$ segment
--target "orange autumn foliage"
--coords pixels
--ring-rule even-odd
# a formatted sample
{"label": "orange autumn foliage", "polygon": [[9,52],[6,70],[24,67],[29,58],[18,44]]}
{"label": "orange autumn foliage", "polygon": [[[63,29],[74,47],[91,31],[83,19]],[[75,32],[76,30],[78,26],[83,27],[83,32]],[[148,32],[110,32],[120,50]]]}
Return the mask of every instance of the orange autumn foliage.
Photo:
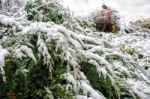
{"label": "orange autumn foliage", "polygon": [[6,95],[9,99],[17,99],[16,96],[16,94],[14,92],[10,91],[11,92],[7,92]]}

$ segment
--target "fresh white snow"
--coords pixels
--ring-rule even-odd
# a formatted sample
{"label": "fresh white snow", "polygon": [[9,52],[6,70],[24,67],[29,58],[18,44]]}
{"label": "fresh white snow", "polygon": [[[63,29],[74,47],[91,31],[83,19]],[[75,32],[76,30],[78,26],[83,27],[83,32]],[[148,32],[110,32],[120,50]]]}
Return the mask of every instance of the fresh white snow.
{"label": "fresh white snow", "polygon": [[[136,93],[142,99],[148,99],[150,96],[149,76],[150,76],[150,33],[137,32],[129,34],[127,34],[121,31],[117,34],[98,32],[85,33],[77,33],[67,29],[63,26],[57,25],[51,22],[30,22],[26,21],[26,22],[22,19],[18,20],[13,16],[9,16],[0,14],[0,23],[7,26],[7,25],[12,26],[20,30],[19,32],[13,31],[15,36],[37,33],[38,37],[37,46],[39,54],[43,56],[44,63],[49,66],[51,72],[52,68],[53,60],[50,55],[47,46],[44,44],[52,41],[57,39],[57,47],[61,47],[63,51],[62,55],[61,53],[62,60],[67,61],[68,65],[67,69],[68,69],[66,74],[64,74],[65,78],[73,85],[74,90],[79,91],[77,90],[82,89],[85,95],[77,95],[76,98],[79,99],[106,99],[101,93],[94,89],[93,89],[88,80],[84,74],[80,69],[79,61],[80,61],[79,57],[83,59],[88,61],[88,63],[93,64],[96,68],[100,78],[102,76],[106,77],[107,75],[115,87],[116,81],[121,81],[132,93]],[[147,13],[149,10],[148,0],[141,1],[133,0],[132,2],[128,1],[121,1],[118,0],[114,1],[109,1],[108,5],[119,10],[122,15],[135,16],[131,14],[136,13],[136,15],[144,15],[149,16],[149,13]],[[64,5],[69,7],[72,10],[76,16],[86,16],[93,11],[103,3],[106,1],[90,0],[65,0]],[[36,62],[36,59],[33,52],[29,47],[23,45],[21,46],[16,46],[12,52],[14,52],[17,58],[21,59],[24,57],[28,57],[32,59]],[[5,49],[0,47],[0,73],[5,74],[4,68],[5,64],[5,57],[10,53]],[[44,40],[40,37],[42,33],[46,33],[48,39]],[[11,7],[18,5],[18,3],[15,3],[11,0]],[[129,50],[134,50],[133,55],[129,55]],[[71,66],[74,70],[74,73],[69,72]],[[6,10],[7,5],[2,6],[2,10]],[[140,9],[139,4],[144,5],[144,7]],[[139,7],[138,9],[139,13],[135,12],[137,6]],[[143,58],[139,59],[139,54],[143,55]],[[2,42],[8,39],[4,37],[1,41]],[[149,69],[145,70],[144,67],[149,66]],[[44,5],[46,2],[46,0],[43,0]],[[141,9],[145,9],[144,13]],[[26,4],[23,1],[22,5]],[[4,5],[4,0],[3,0],[2,4]],[[125,78],[127,74],[128,79]],[[138,77],[136,78],[130,79],[133,77]],[[49,93],[51,92],[47,89],[46,89]],[[145,34],[147,36],[142,36]],[[108,43],[109,47],[107,45]]]}

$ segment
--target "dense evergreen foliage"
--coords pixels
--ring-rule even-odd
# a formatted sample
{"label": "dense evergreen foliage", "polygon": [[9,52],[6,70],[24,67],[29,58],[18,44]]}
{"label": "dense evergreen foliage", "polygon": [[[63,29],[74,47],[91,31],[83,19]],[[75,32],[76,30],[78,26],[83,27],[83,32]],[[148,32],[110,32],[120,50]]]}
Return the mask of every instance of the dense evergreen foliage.
{"label": "dense evergreen foliage", "polygon": [[[149,69],[149,66],[144,64],[142,69],[140,61],[144,62],[144,55],[133,48],[121,44],[116,46],[111,44],[111,36],[113,40],[116,36],[102,32],[96,32],[95,24],[89,20],[85,20],[72,18],[68,9],[63,8],[57,1],[51,0],[29,0],[29,2],[21,9],[22,13],[14,12],[13,13],[9,12],[5,15],[0,15],[0,27],[2,34],[0,40],[0,99],[106,99],[147,99],[147,97],[150,97],[149,90],[150,86],[149,77],[145,71],[145,70]],[[135,40],[131,40],[132,43]],[[133,34],[133,39],[135,36]]]}

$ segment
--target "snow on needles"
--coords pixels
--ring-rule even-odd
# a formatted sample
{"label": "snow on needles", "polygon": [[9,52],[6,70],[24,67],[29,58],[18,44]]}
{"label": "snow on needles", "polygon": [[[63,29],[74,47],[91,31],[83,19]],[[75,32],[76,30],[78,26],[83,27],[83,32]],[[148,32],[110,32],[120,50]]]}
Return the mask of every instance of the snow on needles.
{"label": "snow on needles", "polygon": [[[145,61],[146,54],[150,53],[145,49],[148,48],[149,50],[149,45],[144,43],[150,41],[148,40],[141,41],[140,37],[136,38],[135,36],[117,34],[119,35],[108,34],[100,32],[96,33],[92,31],[92,29],[90,33],[85,32],[83,28],[79,26],[81,30],[75,30],[75,32],[70,29],[63,26],[63,24],[59,25],[52,22],[24,22],[28,24],[21,24],[25,21],[23,19],[17,20],[8,16],[0,15],[0,24],[2,24],[4,29],[7,29],[7,25],[11,28],[15,26],[17,31],[11,31],[11,35],[6,35],[5,41],[3,45],[4,47],[8,43],[6,49],[0,48],[0,73],[4,75],[5,73],[4,69],[5,63],[5,58],[10,52],[12,56],[18,59],[30,58],[36,63],[40,58],[45,66],[49,67],[49,70],[52,74],[53,67],[56,66],[52,63],[56,60],[53,58],[53,54],[59,50],[58,56],[63,64],[65,61],[66,71],[63,75],[67,82],[67,87],[71,87],[75,92],[78,99],[105,99],[105,97],[100,90],[94,89],[90,81],[86,76],[83,71],[85,68],[81,69],[82,65],[80,64],[85,61],[87,64],[96,68],[95,72],[99,75],[97,79],[99,79],[102,77],[109,80],[113,87],[115,92],[118,92],[118,88],[120,92],[118,96],[123,93],[122,90],[128,91],[127,94],[131,92],[134,97],[134,94],[144,99],[148,98],[150,93],[149,88],[149,79],[140,67],[144,65]],[[135,42],[139,40],[141,44],[145,44],[145,47],[142,46],[142,48],[138,44],[133,42]],[[20,43],[17,39],[15,43],[10,41],[14,40],[18,38],[22,40]],[[141,52],[144,56],[143,60],[142,55],[138,56],[141,58],[140,60],[137,56],[140,54],[137,52]],[[136,48],[136,51],[132,53],[132,48]],[[7,47],[11,49],[8,53]],[[139,49],[143,49],[146,53],[143,52]],[[49,94],[51,93],[48,88],[47,90]],[[31,40],[35,37],[34,41]],[[44,3],[47,0],[43,0]],[[1,39],[4,41],[4,38]],[[140,61],[142,60],[143,64]]]}
{"label": "snow on needles", "polygon": [[[4,70],[5,62],[5,57],[9,55],[9,53],[6,49],[0,48],[0,74],[3,74],[4,76],[5,72]],[[5,78],[2,79],[5,81]]]}

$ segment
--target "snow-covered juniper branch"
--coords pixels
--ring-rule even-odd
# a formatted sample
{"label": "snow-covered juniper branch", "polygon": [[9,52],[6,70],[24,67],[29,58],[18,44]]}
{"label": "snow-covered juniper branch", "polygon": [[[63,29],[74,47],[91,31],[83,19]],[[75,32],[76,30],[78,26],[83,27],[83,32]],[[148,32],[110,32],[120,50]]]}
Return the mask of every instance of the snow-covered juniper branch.
{"label": "snow-covered juniper branch", "polygon": [[[106,39],[98,35],[101,34],[106,36],[108,35],[101,32],[97,33],[91,31],[89,35],[79,24],[76,24],[79,28],[73,31],[74,27],[71,28],[66,26],[72,26],[72,23],[71,23],[63,23],[61,25],[51,20],[44,22],[40,22],[36,20],[26,21],[24,25],[24,19],[17,20],[16,18],[11,18],[8,16],[0,15],[1,19],[0,22],[4,28],[8,24],[12,30],[13,28],[12,35],[5,35],[0,41],[0,45],[3,47],[0,47],[0,66],[1,74],[0,79],[3,78],[2,85],[7,87],[5,89],[0,85],[3,90],[0,90],[0,97],[7,97],[9,93],[14,93],[16,97],[29,98],[29,97],[36,98],[46,98],[53,99],[57,98],[72,99],[90,99],[88,98],[97,99],[114,98],[118,99],[127,98],[135,98],[147,99],[150,95],[150,85],[145,82],[149,82],[149,78],[142,72],[138,65],[132,64],[132,61],[136,61],[126,53],[126,54],[113,47],[108,47],[108,45],[111,45],[111,41],[106,43]],[[41,0],[44,2],[49,3],[49,0]],[[34,4],[36,2],[30,2]],[[9,85],[11,81],[12,85]],[[31,93],[34,96],[30,96]],[[6,90],[8,87],[9,91]]]}

